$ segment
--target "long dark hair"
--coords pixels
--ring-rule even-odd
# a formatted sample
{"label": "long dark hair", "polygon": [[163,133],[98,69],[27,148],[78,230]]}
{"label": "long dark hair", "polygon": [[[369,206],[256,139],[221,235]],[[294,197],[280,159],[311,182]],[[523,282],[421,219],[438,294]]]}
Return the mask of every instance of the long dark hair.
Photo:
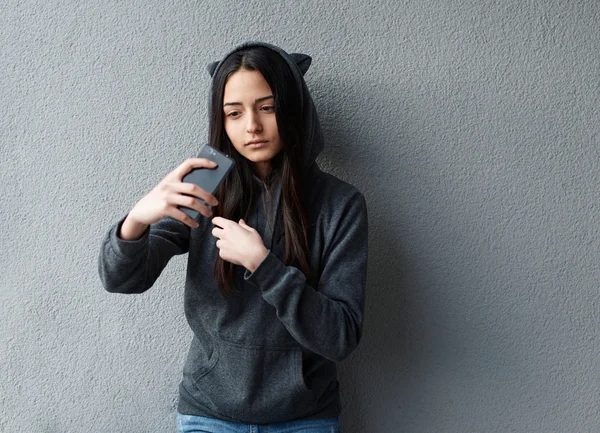
{"label": "long dark hair", "polygon": [[[209,140],[210,145],[224,152],[235,160],[235,167],[226,178],[215,195],[220,205],[214,209],[214,214],[237,222],[241,218],[247,221],[254,201],[259,195],[258,187],[253,181],[253,163],[249,161],[236,150],[227,136],[224,125],[223,101],[225,84],[230,76],[241,69],[260,72],[272,90],[275,101],[275,112],[278,130],[283,149],[271,161],[271,171],[267,183],[277,179],[281,181],[281,210],[283,214],[285,241],[285,264],[299,268],[309,280],[313,276],[308,261],[309,248],[308,243],[308,219],[305,208],[305,195],[303,177],[305,138],[301,89],[285,59],[274,51],[265,47],[257,46],[238,51],[227,57],[216,72],[212,86]],[[217,255],[214,266],[214,270],[220,291],[225,297],[237,291],[234,265]]]}

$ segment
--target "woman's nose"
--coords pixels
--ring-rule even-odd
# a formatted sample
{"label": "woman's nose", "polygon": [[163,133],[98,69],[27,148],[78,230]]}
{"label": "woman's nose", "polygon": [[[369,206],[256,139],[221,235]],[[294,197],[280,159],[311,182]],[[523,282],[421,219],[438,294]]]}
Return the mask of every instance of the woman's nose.
{"label": "woman's nose", "polygon": [[259,119],[258,115],[255,113],[251,113],[248,117],[247,132],[250,133],[256,133],[262,131],[262,126]]}

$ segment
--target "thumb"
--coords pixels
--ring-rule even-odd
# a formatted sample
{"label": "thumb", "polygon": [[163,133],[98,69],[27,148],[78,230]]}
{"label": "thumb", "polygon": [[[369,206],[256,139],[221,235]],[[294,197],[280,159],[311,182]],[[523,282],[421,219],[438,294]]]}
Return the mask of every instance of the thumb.
{"label": "thumb", "polygon": [[246,224],[246,222],[242,219],[240,219],[239,222],[239,224],[243,227],[251,230],[252,228]]}

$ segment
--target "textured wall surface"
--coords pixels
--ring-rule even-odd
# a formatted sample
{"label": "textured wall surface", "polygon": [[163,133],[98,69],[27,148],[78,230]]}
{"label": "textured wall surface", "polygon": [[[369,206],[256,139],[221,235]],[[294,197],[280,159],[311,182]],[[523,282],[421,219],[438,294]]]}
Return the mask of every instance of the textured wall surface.
{"label": "textured wall surface", "polygon": [[169,171],[196,151],[207,135],[206,103],[209,79],[204,66],[244,40],[262,40],[313,56],[313,65],[306,77],[320,112],[328,146],[319,160],[323,168],[359,187],[367,197],[370,215],[370,262],[365,334],[359,349],[340,365],[344,432],[600,432],[600,336],[599,137],[600,7],[597,1],[450,0],[290,1],[211,2],[148,0],[141,1],[3,0],[0,4],[0,186],[1,190],[0,309],[0,432],[173,432],[178,382],[191,335],[184,320],[182,303],[185,257],[174,258],[150,292],[135,297],[105,293],[97,276],[96,263],[102,234]]}

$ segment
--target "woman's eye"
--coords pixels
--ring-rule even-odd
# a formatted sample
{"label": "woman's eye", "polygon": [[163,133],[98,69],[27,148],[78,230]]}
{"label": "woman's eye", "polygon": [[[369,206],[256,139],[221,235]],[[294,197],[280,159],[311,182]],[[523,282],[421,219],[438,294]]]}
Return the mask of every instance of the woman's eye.
{"label": "woman's eye", "polygon": [[262,109],[264,111],[270,112],[274,111],[274,106],[263,106]]}
{"label": "woman's eye", "polygon": [[227,117],[235,117],[239,115],[239,112],[237,111],[233,111],[228,113],[227,112]]}

